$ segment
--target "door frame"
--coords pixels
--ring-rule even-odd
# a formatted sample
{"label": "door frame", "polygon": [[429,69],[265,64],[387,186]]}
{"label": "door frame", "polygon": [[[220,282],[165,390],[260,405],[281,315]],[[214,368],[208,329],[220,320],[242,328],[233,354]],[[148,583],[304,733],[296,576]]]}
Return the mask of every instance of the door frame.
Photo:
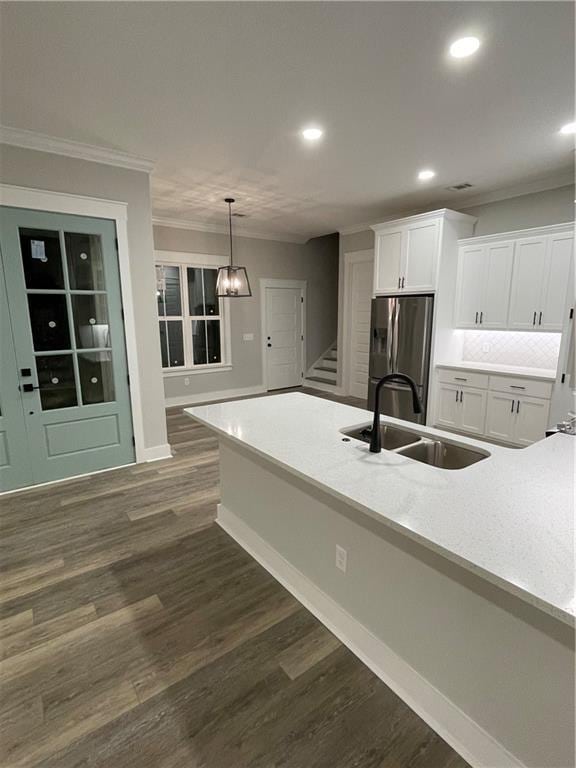
{"label": "door frame", "polygon": [[260,278],[259,283],[261,298],[261,345],[262,377],[263,387],[266,392],[268,391],[268,377],[266,361],[266,324],[267,306],[266,289],[271,288],[300,289],[302,298],[301,307],[302,337],[301,344],[301,363],[303,373],[306,369],[306,317],[307,295],[307,280],[299,280],[264,278]]}
{"label": "door frame", "polygon": [[351,345],[352,341],[351,330],[351,324],[352,310],[351,306],[352,294],[352,265],[356,263],[374,261],[375,257],[375,248],[344,253],[344,270],[343,325],[342,366],[342,379],[343,389],[346,395],[350,395],[352,372],[351,368],[352,354]]}
{"label": "door frame", "polygon": [[124,316],[124,331],[128,371],[130,382],[129,387],[135,448],[135,459],[137,463],[148,460],[144,443],[144,432],[135,320],[131,277],[127,222],[128,203],[91,197],[4,184],[0,184],[0,204],[6,206],[41,211],[58,214],[69,214],[111,220],[115,223],[116,231],[121,293]]}

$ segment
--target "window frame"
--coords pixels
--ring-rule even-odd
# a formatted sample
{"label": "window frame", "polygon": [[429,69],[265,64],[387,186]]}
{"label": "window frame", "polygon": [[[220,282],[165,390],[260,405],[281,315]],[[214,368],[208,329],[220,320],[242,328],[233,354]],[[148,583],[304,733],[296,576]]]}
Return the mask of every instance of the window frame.
{"label": "window frame", "polygon": [[[189,315],[189,298],[187,268],[217,269],[221,266],[225,266],[228,262],[227,257],[196,253],[169,251],[155,251],[155,266],[169,266],[178,268],[180,275],[180,293],[181,305],[183,314],[179,316],[160,316],[157,311],[157,321],[168,320],[180,320],[183,325],[184,359],[184,366],[162,367],[163,376],[168,377],[215,372],[220,372],[232,369],[230,350],[230,316],[228,302],[219,297],[219,315]],[[220,330],[221,361],[217,363],[193,364],[192,320],[199,320],[205,319],[220,320]]]}

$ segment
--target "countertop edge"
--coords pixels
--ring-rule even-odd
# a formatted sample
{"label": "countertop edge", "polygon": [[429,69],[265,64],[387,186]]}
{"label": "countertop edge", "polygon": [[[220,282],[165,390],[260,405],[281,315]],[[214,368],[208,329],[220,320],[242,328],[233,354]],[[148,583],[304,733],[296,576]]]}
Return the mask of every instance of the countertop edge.
{"label": "countertop edge", "polygon": [[336,499],[345,503],[374,520],[399,533],[485,580],[553,618],[573,628],[576,624],[576,618],[573,614],[514,584],[495,573],[486,569],[448,549],[442,545],[392,520],[385,515],[374,510],[337,491],[325,484],[294,468],[282,461],[240,439],[190,411],[192,409],[184,409],[185,413],[223,438],[261,457],[290,474],[305,481]]}

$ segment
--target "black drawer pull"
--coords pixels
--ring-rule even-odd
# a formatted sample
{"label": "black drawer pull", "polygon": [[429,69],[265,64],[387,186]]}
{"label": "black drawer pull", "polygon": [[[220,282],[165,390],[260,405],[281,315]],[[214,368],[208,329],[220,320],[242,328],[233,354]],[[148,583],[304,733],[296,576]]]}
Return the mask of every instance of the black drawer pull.
{"label": "black drawer pull", "polygon": [[467,378],[461,377],[453,377],[458,381],[467,381]]}
{"label": "black drawer pull", "polygon": [[525,386],[515,385],[510,385],[510,388],[524,390],[527,388]]}

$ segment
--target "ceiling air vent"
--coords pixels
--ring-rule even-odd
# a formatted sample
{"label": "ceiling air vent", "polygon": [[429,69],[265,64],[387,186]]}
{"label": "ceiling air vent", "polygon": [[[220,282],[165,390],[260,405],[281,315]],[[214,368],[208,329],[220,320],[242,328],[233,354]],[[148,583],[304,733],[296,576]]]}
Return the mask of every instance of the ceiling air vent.
{"label": "ceiling air vent", "polygon": [[469,183],[465,182],[463,183],[462,183],[447,187],[446,189],[453,192],[462,191],[471,188],[473,185]]}

